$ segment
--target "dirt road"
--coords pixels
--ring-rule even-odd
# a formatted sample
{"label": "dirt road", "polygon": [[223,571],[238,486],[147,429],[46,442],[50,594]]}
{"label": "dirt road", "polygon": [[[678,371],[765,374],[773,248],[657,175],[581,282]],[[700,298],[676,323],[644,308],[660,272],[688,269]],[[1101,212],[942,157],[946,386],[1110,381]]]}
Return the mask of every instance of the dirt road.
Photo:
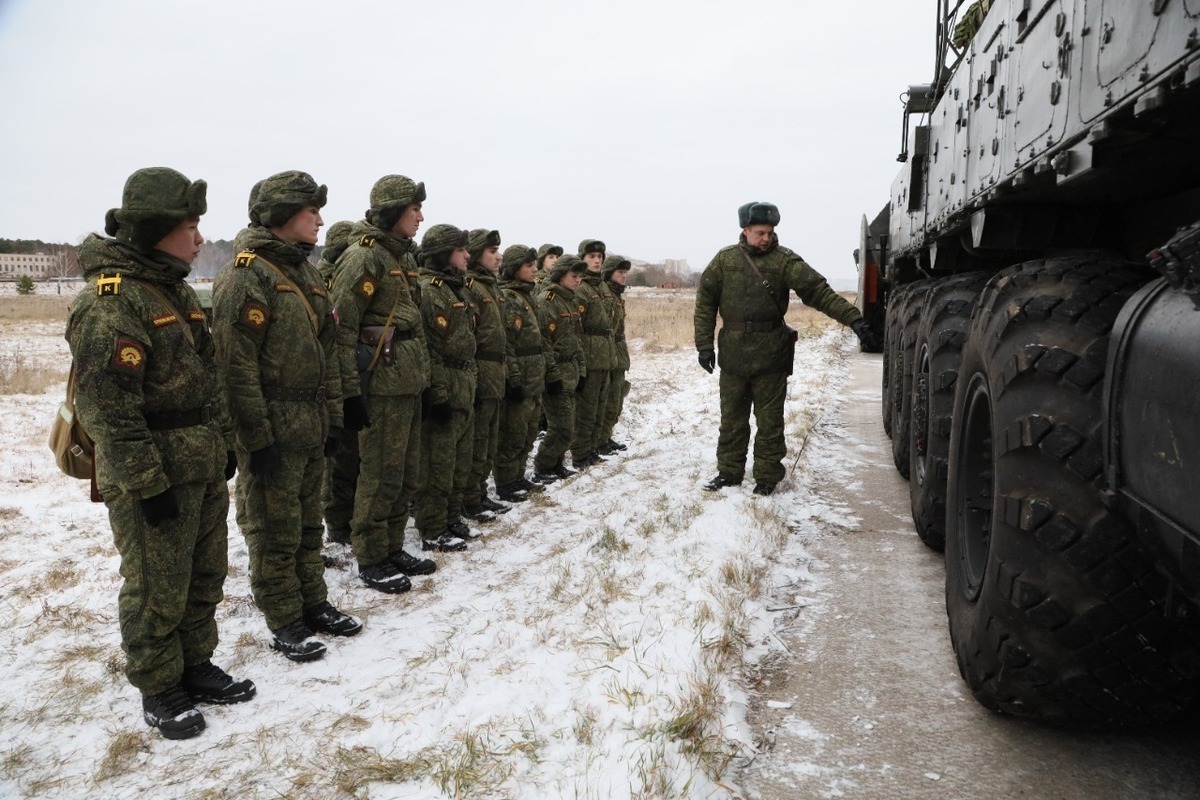
{"label": "dirt road", "polygon": [[942,558],[919,543],[909,517],[907,483],[895,472],[879,413],[880,356],[853,357],[845,398],[808,447],[843,453],[854,462],[854,489],[829,487],[858,517],[851,529],[825,525],[823,530],[802,532],[815,577],[826,584],[819,601],[781,622],[780,636],[792,655],[770,659],[750,715],[760,739],[771,745],[742,776],[746,797],[764,800],[816,797],[922,798],[1200,798],[1200,724],[1172,730],[1106,735],[1064,731],[987,712],[971,698],[958,674],[949,643],[944,606]]}

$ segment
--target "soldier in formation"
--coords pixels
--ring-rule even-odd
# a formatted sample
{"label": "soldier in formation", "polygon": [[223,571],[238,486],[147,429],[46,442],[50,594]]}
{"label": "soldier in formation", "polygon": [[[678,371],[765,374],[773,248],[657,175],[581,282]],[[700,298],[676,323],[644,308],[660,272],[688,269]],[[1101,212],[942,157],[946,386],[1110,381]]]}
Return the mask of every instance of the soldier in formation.
{"label": "soldier in formation", "polygon": [[578,254],[587,267],[576,294],[581,315],[585,358],[588,368],[587,377],[582,381],[576,405],[576,427],[572,446],[573,464],[576,469],[583,469],[605,460],[598,454],[611,372],[614,364],[614,329],[610,306],[606,300],[608,291],[601,274],[606,252],[604,241],[585,238],[579,245]]}
{"label": "soldier in formation", "polygon": [[608,380],[609,388],[603,402],[603,418],[598,439],[597,453],[602,456],[614,455],[627,449],[626,445],[615,441],[612,437],[614,428],[620,417],[626,397],[631,387],[625,376],[630,365],[628,348],[625,339],[625,305],[623,295],[631,266],[630,261],[617,254],[605,258],[601,271],[608,293],[605,297],[612,323],[613,339],[613,360]]}
{"label": "soldier in formation", "polygon": [[585,264],[573,254],[560,259],[550,271],[538,300],[538,317],[544,339],[552,354],[562,390],[546,396],[544,400],[546,431],[534,460],[534,480],[544,485],[576,474],[564,464],[565,454],[570,446],[574,431],[576,395],[587,373],[587,366],[582,339],[581,316],[575,294],[586,268]]}

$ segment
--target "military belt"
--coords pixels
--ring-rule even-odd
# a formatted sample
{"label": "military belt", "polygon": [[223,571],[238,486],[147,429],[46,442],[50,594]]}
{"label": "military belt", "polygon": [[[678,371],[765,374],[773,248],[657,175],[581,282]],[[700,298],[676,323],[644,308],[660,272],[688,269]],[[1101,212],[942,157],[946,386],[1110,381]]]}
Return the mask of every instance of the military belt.
{"label": "military belt", "polygon": [[326,391],[324,385],[313,388],[297,388],[274,386],[262,386],[262,393],[264,398],[272,400],[299,402],[323,402],[326,397]]}
{"label": "military belt", "polygon": [[748,333],[765,332],[769,332],[779,328],[783,324],[782,320],[774,320],[770,321],[748,321],[744,323],[744,331]]}
{"label": "military belt", "polygon": [[497,363],[504,363],[505,359],[505,353],[476,353],[475,360],[482,361],[487,361]]}
{"label": "military belt", "polygon": [[592,328],[584,327],[583,332],[585,335],[596,336],[606,336],[611,335],[611,331],[604,328]]}
{"label": "military belt", "polygon": [[473,362],[470,360],[463,360],[443,357],[442,362],[445,367],[453,369],[465,370],[470,368]]}
{"label": "military belt", "polygon": [[151,430],[167,430],[195,426],[209,423],[213,416],[213,405],[209,404],[199,408],[183,411],[152,413],[145,416],[147,427]]}
{"label": "military belt", "polygon": [[542,355],[543,351],[541,347],[530,346],[528,347],[516,348],[515,353],[516,357],[525,357],[538,355]]}

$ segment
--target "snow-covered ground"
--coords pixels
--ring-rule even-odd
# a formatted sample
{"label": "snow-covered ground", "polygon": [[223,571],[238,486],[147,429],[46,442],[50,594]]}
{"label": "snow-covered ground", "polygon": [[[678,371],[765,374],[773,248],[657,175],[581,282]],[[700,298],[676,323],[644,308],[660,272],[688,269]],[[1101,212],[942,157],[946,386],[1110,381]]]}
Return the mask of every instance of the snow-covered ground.
{"label": "snow-covered ground", "polygon": [[[753,482],[712,494],[698,488],[713,473],[719,407],[716,378],[698,369],[693,350],[633,346],[632,392],[617,437],[630,445],[625,454],[564,481],[488,526],[466,554],[441,555],[436,575],[416,579],[411,593],[386,597],[360,586],[348,548],[331,549],[336,563],[326,573],[334,604],[364,619],[365,631],[351,640],[326,637],[329,653],[322,661],[295,665],[269,649],[270,636],[249,594],[245,544],[230,514],[230,573],[218,617],[221,640],[214,661],[259,687],[252,703],[202,707],[209,726],[197,739],[169,743],[143,724],[137,692],[125,682],[116,615],[119,571],[103,505],[89,503],[85,484],[58,474],[46,445],[47,427],[62,394],[61,382],[41,395],[0,396],[0,710],[0,797],[509,797],[514,798],[737,797],[739,768],[756,753],[746,714],[754,664],[780,646],[771,629],[779,609],[821,601],[796,532],[836,513],[820,497],[823,467],[793,456],[809,432],[835,404],[854,342],[848,330],[831,327],[801,340],[787,405],[790,474],[772,498],[752,496]],[[60,325],[0,323],[0,349],[67,363]]]}

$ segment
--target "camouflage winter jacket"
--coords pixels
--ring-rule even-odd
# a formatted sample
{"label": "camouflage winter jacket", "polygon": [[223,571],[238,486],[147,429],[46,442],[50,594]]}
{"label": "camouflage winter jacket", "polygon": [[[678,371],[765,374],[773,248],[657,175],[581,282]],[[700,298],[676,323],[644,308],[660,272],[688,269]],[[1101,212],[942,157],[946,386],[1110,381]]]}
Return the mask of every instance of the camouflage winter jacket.
{"label": "camouflage winter jacket", "polygon": [[[847,326],[862,318],[855,307],[831,289],[825,279],[792,251],[778,245],[777,239],[764,254],[746,248],[744,235],[740,244],[723,248],[704,270],[696,294],[694,318],[695,346],[700,351],[713,349],[713,337],[717,313],[721,316],[723,325],[718,340],[720,368],[742,376],[773,372],[791,373],[793,353],[791,331],[783,322],[791,290],[806,304]],[[752,259],[761,279],[750,266],[748,259]]]}
{"label": "camouflage winter jacket", "polygon": [[612,320],[614,359],[612,369],[617,370],[628,370],[630,366],[629,353],[625,335],[625,302],[623,296],[626,286],[612,281],[605,281],[608,291],[607,302]]}
{"label": "camouflage winter jacket", "polygon": [[534,291],[534,284],[516,280],[507,280],[500,283],[506,297],[506,330],[513,357],[508,364],[507,383],[508,387],[521,387],[526,397],[539,396],[543,393],[546,383],[561,379],[551,349],[542,334]]}
{"label": "camouflage winter jacket", "polygon": [[580,377],[586,376],[587,366],[583,348],[581,318],[574,291],[556,283],[547,281],[539,297],[538,314],[543,336],[552,350],[559,377],[563,382],[565,391],[574,391]]}
{"label": "camouflage winter jacket", "polygon": [[477,388],[477,398],[481,400],[498,400],[504,397],[507,371],[506,365],[510,350],[505,330],[504,311],[506,300],[504,293],[499,288],[496,276],[481,269],[476,269],[467,273],[465,287],[466,294],[477,311],[478,321],[475,331],[476,344]]}
{"label": "camouflage winter jacket", "polygon": [[473,406],[476,385],[475,342],[476,311],[465,290],[465,275],[452,274],[423,265],[419,271],[421,287],[421,308],[431,367],[431,400],[432,404],[449,403],[453,409],[469,409]]}
{"label": "camouflage winter jacket", "polygon": [[398,239],[362,221],[354,230],[351,245],[337,261],[332,296],[339,320],[337,342],[343,397],[357,396],[361,393],[355,355],[363,327],[384,326],[391,314],[390,326],[395,329],[392,346],[393,358],[377,361],[370,384],[370,394],[384,396],[417,395],[429,386],[430,372],[429,357],[421,311],[414,241]]}
{"label": "camouflage winter jacket", "polygon": [[237,254],[216,276],[213,293],[214,335],[216,339],[220,374],[239,444],[250,453],[275,443],[282,449],[308,449],[322,445],[331,427],[342,427],[342,402],[335,357],[337,321],[324,283],[305,250],[278,239],[265,228],[254,226],[241,230],[234,242]]}
{"label": "camouflage winter jacket", "polygon": [[594,273],[589,271],[583,274],[583,279],[575,293],[575,298],[580,309],[582,329],[584,335],[583,344],[588,370],[604,371],[615,369],[615,356],[613,338],[613,321],[606,297],[609,293],[606,283],[598,272]]}
{"label": "camouflage winter jacket", "polygon": [[[183,281],[189,266],[162,254],[150,258],[113,239],[92,235],[80,246],[79,259],[87,284],[71,306],[66,332],[76,370],[76,410],[81,424],[95,443],[96,480],[101,494],[117,489],[142,498],[160,494],[173,484],[221,482],[228,451],[233,449],[233,435],[217,379],[214,342],[194,290]],[[168,299],[174,311],[152,292],[151,285]]]}

